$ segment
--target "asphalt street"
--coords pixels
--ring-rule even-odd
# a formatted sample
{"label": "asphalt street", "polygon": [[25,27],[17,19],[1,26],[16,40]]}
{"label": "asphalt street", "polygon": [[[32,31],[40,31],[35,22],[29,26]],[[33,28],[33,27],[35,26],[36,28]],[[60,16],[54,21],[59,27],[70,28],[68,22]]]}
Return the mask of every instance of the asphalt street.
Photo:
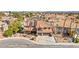
{"label": "asphalt street", "polygon": [[0,48],[79,48],[79,45],[75,46],[77,45],[44,45],[36,44],[28,40],[24,40],[22,39],[18,40],[14,39],[8,39],[6,40],[1,40],[0,43]]}

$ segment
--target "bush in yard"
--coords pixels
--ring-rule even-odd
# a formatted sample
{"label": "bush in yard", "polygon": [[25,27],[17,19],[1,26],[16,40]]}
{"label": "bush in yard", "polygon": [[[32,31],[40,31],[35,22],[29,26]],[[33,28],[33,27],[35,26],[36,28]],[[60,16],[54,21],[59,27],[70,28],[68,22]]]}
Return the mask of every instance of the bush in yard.
{"label": "bush in yard", "polygon": [[9,29],[4,32],[4,36],[9,37],[11,37],[13,35],[13,31],[10,29]]}
{"label": "bush in yard", "polygon": [[4,32],[4,36],[11,37],[11,36],[19,31],[22,31],[21,27],[21,23],[23,19],[24,18],[18,18],[18,19],[10,23],[9,27],[8,25],[8,30],[7,30]]}
{"label": "bush in yard", "polygon": [[79,38],[75,38],[74,43],[79,43]]}

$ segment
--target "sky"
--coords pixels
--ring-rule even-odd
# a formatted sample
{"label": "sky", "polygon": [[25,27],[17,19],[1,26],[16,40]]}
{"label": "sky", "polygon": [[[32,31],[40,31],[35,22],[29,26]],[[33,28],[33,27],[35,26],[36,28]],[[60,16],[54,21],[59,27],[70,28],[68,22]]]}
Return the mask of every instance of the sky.
{"label": "sky", "polygon": [[9,11],[7,10],[12,11],[71,11],[72,10],[79,11],[79,7],[78,9],[79,5],[79,4],[78,0],[0,0],[0,11]]}

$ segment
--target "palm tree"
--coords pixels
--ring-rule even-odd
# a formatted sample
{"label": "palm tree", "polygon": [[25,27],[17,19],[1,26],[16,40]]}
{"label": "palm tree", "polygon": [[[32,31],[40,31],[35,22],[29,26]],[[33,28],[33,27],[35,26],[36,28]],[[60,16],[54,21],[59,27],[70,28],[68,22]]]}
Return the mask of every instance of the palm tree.
{"label": "palm tree", "polygon": [[73,23],[75,19],[73,18],[71,18],[70,27],[70,35],[71,37],[73,33],[72,32],[72,23]]}
{"label": "palm tree", "polygon": [[75,23],[76,23],[75,32],[77,28],[77,24],[79,24],[79,20],[78,22],[79,18],[79,14],[76,18]]}
{"label": "palm tree", "polygon": [[[62,19],[64,20],[63,26],[63,30],[62,31],[64,31],[65,23],[66,23],[66,19]],[[62,32],[62,33],[63,33],[64,32]]]}
{"label": "palm tree", "polygon": [[78,19],[75,20],[76,25],[75,30],[77,34],[77,27],[79,23]]}
{"label": "palm tree", "polygon": [[[78,25],[79,23],[77,18],[75,21],[76,24],[75,29],[76,34],[78,34],[77,31],[77,25],[78,27],[77,23]],[[79,40],[76,35],[74,42],[77,43],[78,43],[77,40]]]}
{"label": "palm tree", "polygon": [[65,19],[63,19],[64,21],[62,31],[62,36],[64,31],[66,21],[67,19],[67,15]]}
{"label": "palm tree", "polygon": [[77,24],[79,23],[76,19],[75,21],[76,24],[75,31],[77,30]]}

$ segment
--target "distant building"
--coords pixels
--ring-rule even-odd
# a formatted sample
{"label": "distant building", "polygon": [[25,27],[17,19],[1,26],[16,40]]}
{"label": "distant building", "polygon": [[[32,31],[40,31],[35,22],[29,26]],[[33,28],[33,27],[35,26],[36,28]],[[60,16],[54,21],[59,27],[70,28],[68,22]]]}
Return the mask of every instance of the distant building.
{"label": "distant building", "polygon": [[3,32],[7,30],[8,30],[8,24],[4,22],[1,22],[0,25],[0,31]]}

